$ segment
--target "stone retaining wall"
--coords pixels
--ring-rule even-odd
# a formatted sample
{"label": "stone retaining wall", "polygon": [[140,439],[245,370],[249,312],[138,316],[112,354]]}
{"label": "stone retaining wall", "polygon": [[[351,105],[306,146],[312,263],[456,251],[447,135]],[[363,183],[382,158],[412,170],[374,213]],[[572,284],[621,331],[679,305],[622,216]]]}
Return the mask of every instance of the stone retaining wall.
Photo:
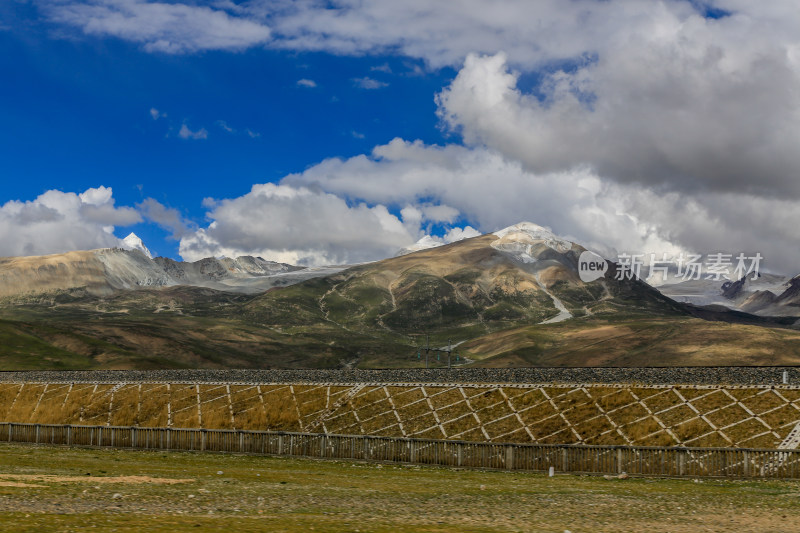
{"label": "stone retaining wall", "polygon": [[216,383],[220,382],[241,383],[588,383],[632,383],[646,385],[680,384],[715,385],[777,385],[783,383],[783,371],[788,372],[788,384],[800,386],[800,367],[649,367],[645,368],[523,368],[501,369],[467,368],[447,369],[323,370],[190,370],[111,371],[12,371],[0,372],[0,382],[68,383],[73,382],[106,383],[166,382],[177,383]]}

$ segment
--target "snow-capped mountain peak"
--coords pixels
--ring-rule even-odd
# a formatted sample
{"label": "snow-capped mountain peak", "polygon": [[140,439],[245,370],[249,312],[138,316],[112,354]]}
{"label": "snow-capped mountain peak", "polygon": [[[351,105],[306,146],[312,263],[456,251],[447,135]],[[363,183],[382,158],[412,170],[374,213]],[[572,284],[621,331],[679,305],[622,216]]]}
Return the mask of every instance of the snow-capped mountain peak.
{"label": "snow-capped mountain peak", "polygon": [[553,237],[554,235],[550,230],[546,228],[531,222],[524,221],[494,232],[494,234],[499,237],[503,237],[510,233],[514,233],[518,232],[522,233],[526,233],[532,236],[535,236],[541,239]]}
{"label": "snow-capped mountain peak", "polygon": [[138,250],[140,251],[149,258],[152,259],[152,255],[148,248],[144,244],[142,240],[134,233],[132,231],[127,237],[122,240],[123,246],[124,248],[132,250]]}
{"label": "snow-capped mountain peak", "polygon": [[[521,222],[498,231],[494,233],[499,239],[492,244],[492,247],[509,252],[513,251],[526,254],[530,254],[530,249],[533,244],[540,242],[553,249],[561,253],[569,251],[572,247],[573,243],[563,238],[556,235],[550,230],[546,228],[530,222]],[[529,257],[523,257],[524,262],[528,262]]]}

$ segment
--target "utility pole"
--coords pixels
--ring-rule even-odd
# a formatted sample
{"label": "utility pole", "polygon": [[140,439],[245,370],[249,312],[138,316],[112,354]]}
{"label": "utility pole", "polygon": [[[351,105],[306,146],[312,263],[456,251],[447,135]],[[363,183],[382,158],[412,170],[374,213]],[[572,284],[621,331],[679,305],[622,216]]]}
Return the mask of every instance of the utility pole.
{"label": "utility pole", "polygon": [[[437,360],[440,360],[440,353],[447,353],[447,368],[452,369],[452,359],[453,349],[452,340],[448,338],[448,346],[441,348],[431,348],[430,343],[429,334],[426,334],[426,340],[425,347],[419,347],[418,356],[420,356],[423,349],[425,352],[425,368],[429,369],[429,356],[431,352],[437,352]],[[457,360],[460,360],[457,352],[456,354]]]}
{"label": "utility pole", "polygon": [[452,343],[451,339],[448,339],[448,345],[447,349],[448,359],[448,369],[452,368],[451,367],[451,357],[452,347]]}

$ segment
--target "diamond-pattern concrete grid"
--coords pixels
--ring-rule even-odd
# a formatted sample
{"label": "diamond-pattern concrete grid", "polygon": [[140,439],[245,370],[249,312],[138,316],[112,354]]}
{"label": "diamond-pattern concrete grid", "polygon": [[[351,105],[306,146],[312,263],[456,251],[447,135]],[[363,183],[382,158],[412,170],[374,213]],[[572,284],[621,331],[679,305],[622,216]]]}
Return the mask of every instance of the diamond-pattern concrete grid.
{"label": "diamond-pattern concrete grid", "polygon": [[800,444],[800,389],[791,386],[757,387],[595,385],[353,384],[224,384],[156,383],[126,384],[17,384],[0,384],[0,421],[22,422],[256,429],[397,436],[478,441],[653,445],[706,447],[797,448]]}

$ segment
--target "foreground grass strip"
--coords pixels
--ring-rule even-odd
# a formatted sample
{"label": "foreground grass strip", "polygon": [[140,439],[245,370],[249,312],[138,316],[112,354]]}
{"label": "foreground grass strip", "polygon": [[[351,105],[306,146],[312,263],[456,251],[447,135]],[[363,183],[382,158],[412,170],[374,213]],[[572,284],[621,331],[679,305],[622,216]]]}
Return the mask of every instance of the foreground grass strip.
{"label": "foreground grass strip", "polygon": [[551,478],[538,474],[507,473],[249,456],[78,449],[0,444],[0,511],[0,531],[82,531],[88,528],[126,532],[139,531],[375,531],[486,532],[490,531],[581,532],[655,531],[684,532],[711,531],[800,531],[800,482],[784,482],[651,479],[608,480],[601,477],[558,476]]}

